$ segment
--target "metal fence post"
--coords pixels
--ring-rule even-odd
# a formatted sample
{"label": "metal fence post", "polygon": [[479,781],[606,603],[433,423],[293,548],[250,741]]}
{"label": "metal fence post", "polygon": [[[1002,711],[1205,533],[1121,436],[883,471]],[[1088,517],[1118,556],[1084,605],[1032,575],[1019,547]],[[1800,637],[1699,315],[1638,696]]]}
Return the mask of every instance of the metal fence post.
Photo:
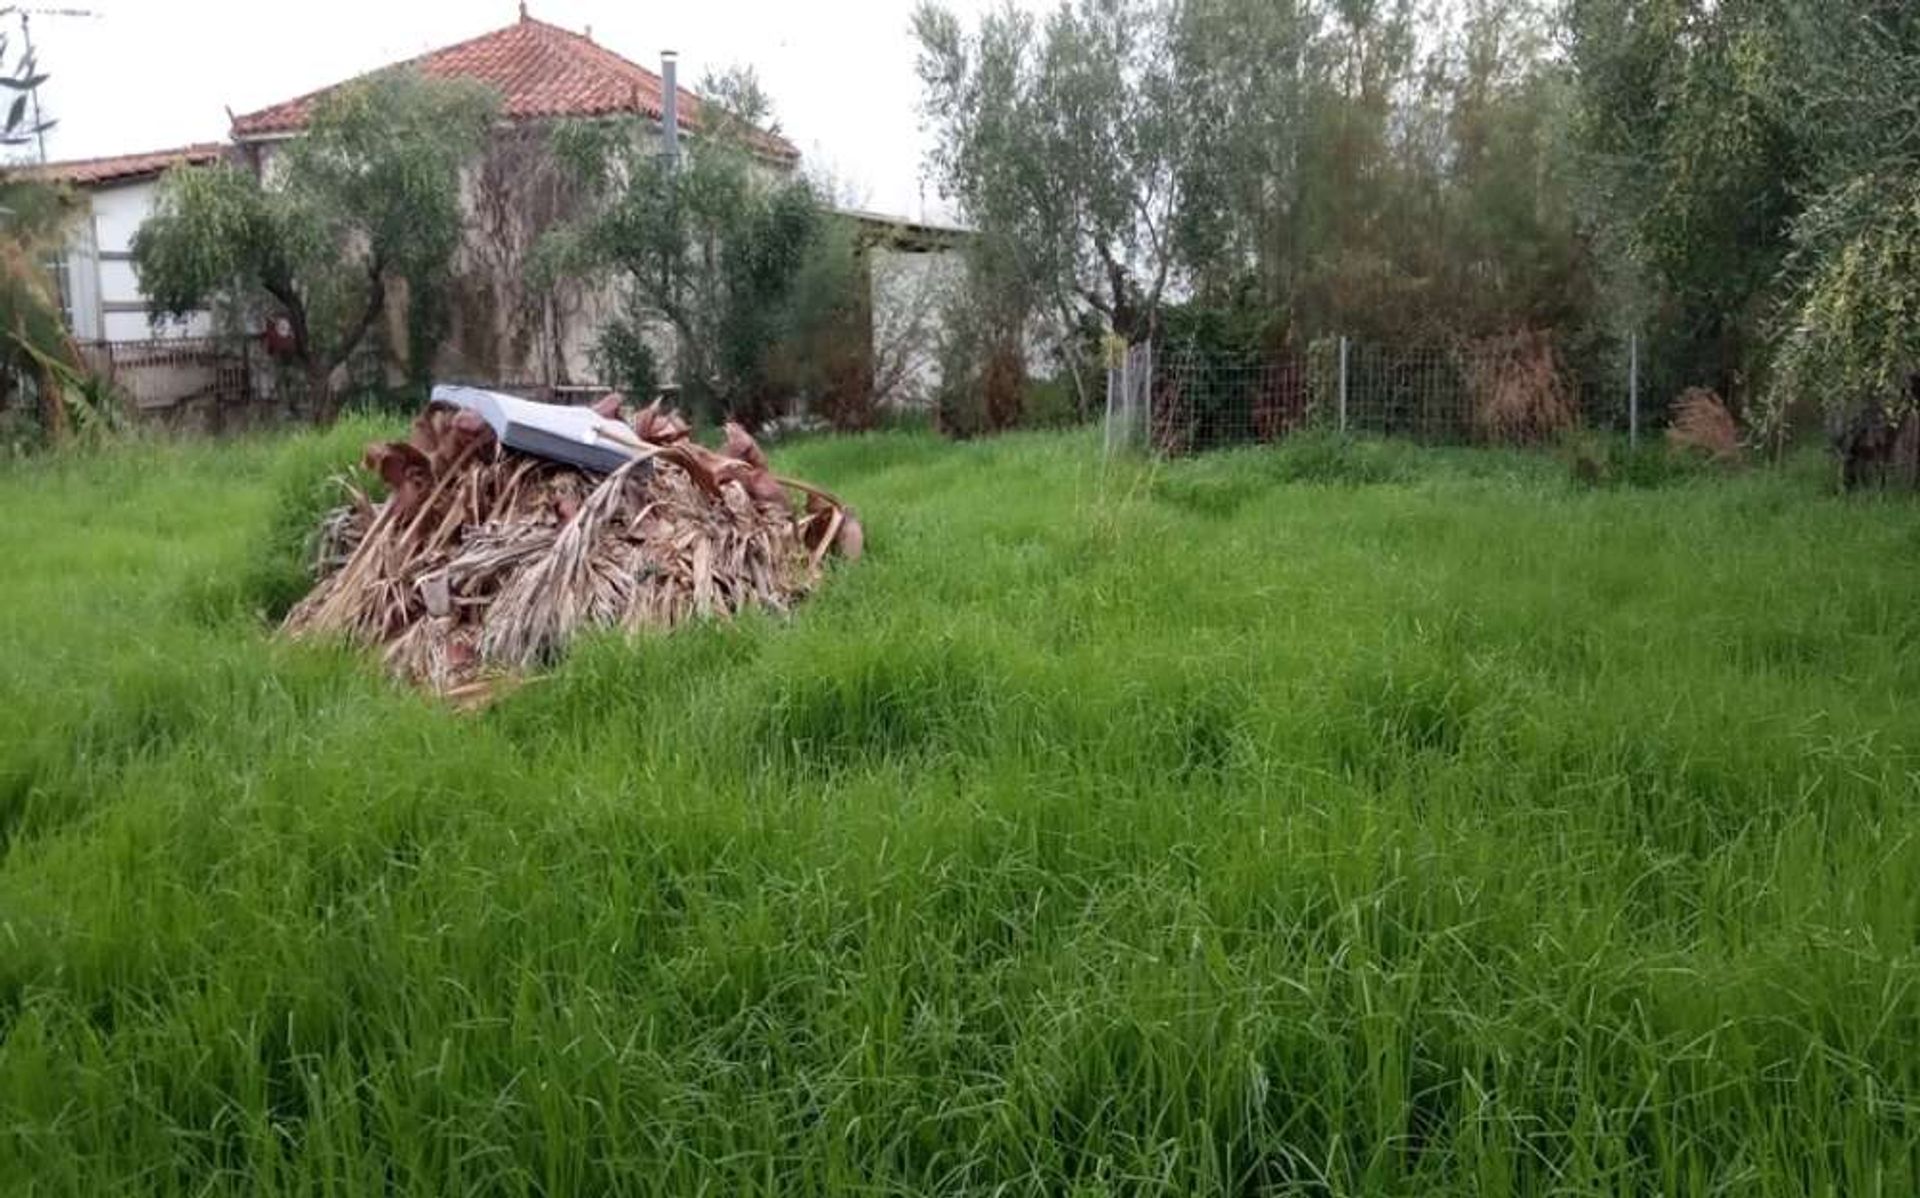
{"label": "metal fence post", "polygon": [[1111,459],[1114,452],[1116,432],[1116,396],[1118,388],[1117,370],[1109,360],[1105,372],[1106,383],[1105,428],[1105,455]]}
{"label": "metal fence post", "polygon": [[1638,338],[1637,331],[1630,334],[1629,381],[1629,425],[1630,447],[1637,448],[1639,432],[1639,371]]}
{"label": "metal fence post", "polygon": [[1339,340],[1338,363],[1338,411],[1339,431],[1344,435],[1348,429],[1348,365],[1349,343],[1347,336],[1342,335]]}
{"label": "metal fence post", "polygon": [[1157,450],[1154,440],[1153,386],[1154,370],[1154,352],[1152,340],[1142,342],[1143,376],[1141,380],[1143,417],[1143,440],[1150,451]]}

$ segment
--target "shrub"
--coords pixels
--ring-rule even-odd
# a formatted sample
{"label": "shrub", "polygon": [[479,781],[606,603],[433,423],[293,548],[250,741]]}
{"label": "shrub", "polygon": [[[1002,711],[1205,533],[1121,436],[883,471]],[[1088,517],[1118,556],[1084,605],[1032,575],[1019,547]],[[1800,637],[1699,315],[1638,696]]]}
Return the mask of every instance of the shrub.
{"label": "shrub", "polygon": [[1080,422],[1081,415],[1073,382],[1069,377],[1056,376],[1051,378],[1028,381],[1022,405],[1022,424],[1032,428],[1054,428],[1071,426]]}
{"label": "shrub", "polygon": [[646,336],[644,322],[624,313],[609,320],[595,343],[593,355],[594,366],[605,382],[622,391],[636,402],[643,404],[652,400],[659,392],[659,373],[656,352]]}
{"label": "shrub", "polygon": [[1691,455],[1676,454],[1660,444],[1631,445],[1625,438],[1616,435],[1586,432],[1572,434],[1563,441],[1563,450],[1573,481],[1584,486],[1599,489],[1656,489],[1699,477],[1705,461]]}
{"label": "shrub", "polygon": [[962,439],[1006,430],[1019,424],[1026,382],[1025,367],[1019,340],[990,330],[962,327],[951,330],[941,353],[941,380],[935,396],[935,420],[942,433]]}

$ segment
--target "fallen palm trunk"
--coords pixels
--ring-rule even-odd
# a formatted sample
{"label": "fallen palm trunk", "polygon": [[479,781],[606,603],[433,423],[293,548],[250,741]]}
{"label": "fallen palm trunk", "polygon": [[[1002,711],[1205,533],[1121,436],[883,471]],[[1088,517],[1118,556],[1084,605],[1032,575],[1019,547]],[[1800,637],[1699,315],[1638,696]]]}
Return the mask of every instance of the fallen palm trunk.
{"label": "fallen palm trunk", "polygon": [[[408,441],[370,446],[365,463],[387,483],[389,495],[377,504],[356,490],[321,523],[315,560],[319,581],[283,622],[288,636],[338,636],[384,649],[386,665],[396,676],[462,698],[484,688],[487,679],[550,663],[576,635],[597,629],[657,630],[700,616],[727,616],[754,607],[784,612],[816,585],[829,552],[858,558],[862,547],[859,521],[834,496],[813,486],[774,477],[750,435],[730,425],[726,452],[713,452],[688,441],[685,421],[652,405],[619,428],[625,463],[606,475],[505,447],[477,414],[436,403],[420,416]],[[603,417],[617,414],[617,396],[598,409]]]}

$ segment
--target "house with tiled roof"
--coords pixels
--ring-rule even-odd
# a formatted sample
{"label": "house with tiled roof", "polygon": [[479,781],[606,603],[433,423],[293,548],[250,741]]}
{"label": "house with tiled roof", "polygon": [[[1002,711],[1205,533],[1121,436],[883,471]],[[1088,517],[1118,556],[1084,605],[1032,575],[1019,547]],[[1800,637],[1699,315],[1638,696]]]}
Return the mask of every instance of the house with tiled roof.
{"label": "house with tiled roof", "polygon": [[[541,211],[523,162],[528,145],[556,120],[640,118],[656,127],[668,115],[667,90],[673,89],[675,123],[680,135],[696,146],[707,118],[700,96],[667,81],[674,68],[669,53],[656,73],[600,45],[591,37],[533,18],[523,4],[514,23],[396,64],[370,64],[370,72],[403,67],[430,78],[475,80],[498,92],[502,120],[468,183],[469,208],[486,206],[487,216],[475,215],[459,259],[452,332],[433,365],[440,373],[499,382],[564,383],[590,374],[588,346],[598,325],[599,297],[585,293],[535,301],[524,294],[523,260],[544,226],[561,214]],[[170,165],[210,163],[223,157],[267,172],[280,143],[301,133],[320,99],[355,80],[344,81],[230,118],[231,142],[32,166],[23,173],[69,185],[89,208],[61,271],[71,326],[80,342],[120,342],[208,334],[213,326],[206,314],[154,327],[131,265],[131,236],[151,210],[158,178]],[[758,130],[749,136],[770,171],[792,171],[800,158],[794,146],[775,132]],[[407,353],[404,300],[394,302],[386,326],[388,350]],[[519,214],[518,228],[500,228],[501,210]]]}
{"label": "house with tiled roof", "polygon": [[[519,20],[512,25],[391,65],[412,70],[428,78],[475,80],[499,92],[502,116],[509,122],[535,122],[566,118],[639,116],[658,123],[665,115],[663,76],[598,45],[589,34],[575,32],[532,18],[522,4]],[[240,144],[259,144],[302,131],[316,101],[343,85],[337,84],[233,118],[231,135]],[[676,86],[678,125],[685,135],[697,139],[705,120],[700,97]],[[793,145],[773,132],[761,132],[755,143],[770,159],[794,164],[800,155]]]}
{"label": "house with tiled roof", "polygon": [[[466,180],[467,230],[455,267],[448,326],[435,340],[430,363],[415,361],[403,287],[391,291],[379,341],[388,378],[397,381],[422,364],[437,378],[565,391],[597,378],[590,350],[613,303],[605,289],[580,284],[536,294],[526,283],[528,258],[543,231],[572,214],[555,201],[554,165],[545,151],[545,131],[559,120],[638,118],[658,137],[668,119],[695,152],[709,117],[699,96],[675,84],[673,57],[665,53],[658,73],[623,57],[590,36],[534,19],[523,4],[514,23],[395,64],[370,64],[370,71],[405,68],[429,78],[478,81],[498,93],[501,119]],[[129,253],[133,232],[150,212],[159,175],[170,166],[228,159],[267,175],[282,143],[301,134],[320,100],[352,79],[231,117],[229,143],[45,165],[31,172],[72,186],[92,207],[64,270],[71,324],[78,340],[119,343],[205,335],[214,330],[209,314],[151,327]],[[925,327],[930,296],[952,272],[958,231],[849,211],[868,256],[873,340]],[[795,170],[800,152],[775,131],[757,130],[748,135],[768,172]],[[881,374],[906,380],[904,391],[923,392],[930,383],[930,360],[925,353]],[[658,352],[668,362],[670,335],[662,328]]]}
{"label": "house with tiled roof", "polygon": [[[535,296],[526,286],[527,258],[544,229],[568,214],[552,206],[551,162],[541,153],[547,128],[561,120],[640,118],[657,136],[669,114],[668,89],[673,91],[672,116],[679,136],[696,145],[708,118],[699,96],[671,81],[676,64],[668,51],[657,73],[600,45],[590,36],[533,18],[523,3],[515,23],[378,70],[405,69],[431,79],[477,81],[497,93],[502,120],[468,177],[466,199],[471,217],[455,269],[450,326],[434,349],[433,371],[438,377],[550,387],[581,383],[595,377],[590,350],[612,299],[603,290],[574,286]],[[278,144],[301,133],[317,103],[351,79],[232,118],[231,135],[240,158],[265,173]],[[412,354],[403,300],[391,301],[384,331],[389,373],[398,378]],[[771,171],[791,171],[799,161],[798,149],[774,132],[754,131],[751,141]]]}

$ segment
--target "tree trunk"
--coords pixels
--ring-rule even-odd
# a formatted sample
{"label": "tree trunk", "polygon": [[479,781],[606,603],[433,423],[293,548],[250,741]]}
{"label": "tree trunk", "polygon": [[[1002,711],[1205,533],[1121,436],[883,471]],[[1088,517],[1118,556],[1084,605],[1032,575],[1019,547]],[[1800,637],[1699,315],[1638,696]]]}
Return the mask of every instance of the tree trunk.
{"label": "tree trunk", "polygon": [[307,389],[307,406],[312,423],[318,427],[329,427],[339,416],[339,400],[331,384],[333,369],[323,361],[310,357],[304,363]]}
{"label": "tree trunk", "polygon": [[1920,410],[1908,409],[1895,416],[1877,401],[1864,406],[1850,421],[1834,430],[1831,443],[1839,461],[1842,490],[1849,491],[1892,487],[1909,490],[1920,488]]}

